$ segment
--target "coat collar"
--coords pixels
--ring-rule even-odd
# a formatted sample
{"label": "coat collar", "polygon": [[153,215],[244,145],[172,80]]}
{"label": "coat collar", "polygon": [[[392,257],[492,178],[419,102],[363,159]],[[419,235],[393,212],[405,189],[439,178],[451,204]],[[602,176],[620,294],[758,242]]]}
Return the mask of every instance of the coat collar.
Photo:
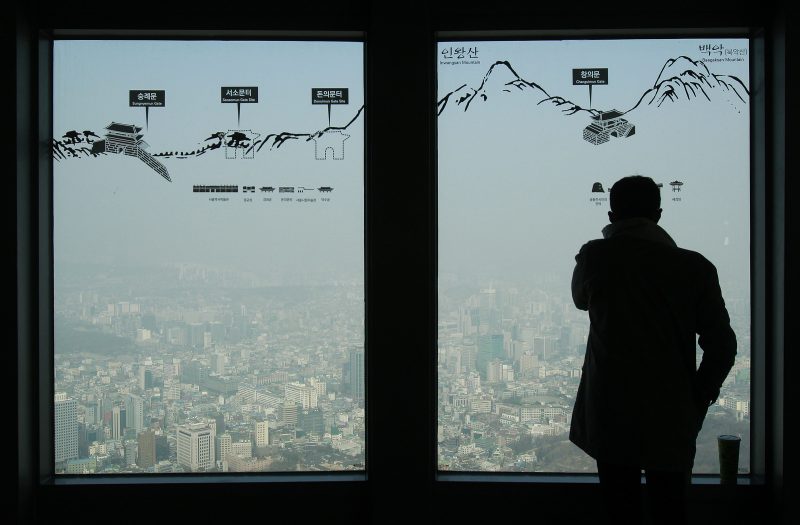
{"label": "coat collar", "polygon": [[605,239],[618,236],[627,236],[667,245],[673,247],[677,247],[677,245],[667,232],[650,219],[644,218],[636,217],[609,224],[602,229],[602,234]]}

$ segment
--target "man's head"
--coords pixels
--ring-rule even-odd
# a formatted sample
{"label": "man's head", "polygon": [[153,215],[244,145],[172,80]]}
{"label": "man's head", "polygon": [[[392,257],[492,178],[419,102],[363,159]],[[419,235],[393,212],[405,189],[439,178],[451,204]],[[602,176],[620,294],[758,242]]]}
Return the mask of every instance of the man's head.
{"label": "man's head", "polygon": [[651,178],[638,175],[632,175],[619,180],[610,188],[610,204],[611,210],[608,214],[611,223],[635,217],[647,218],[657,223],[661,217],[660,198],[660,191],[657,185]]}

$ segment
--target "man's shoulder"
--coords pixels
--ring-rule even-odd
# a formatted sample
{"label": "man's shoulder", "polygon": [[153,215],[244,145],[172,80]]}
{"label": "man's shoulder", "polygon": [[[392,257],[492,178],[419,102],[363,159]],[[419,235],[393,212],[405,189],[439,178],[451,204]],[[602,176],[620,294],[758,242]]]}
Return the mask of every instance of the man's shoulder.
{"label": "man's shoulder", "polygon": [[632,238],[614,237],[606,239],[594,239],[587,242],[580,248],[579,255],[589,256],[594,255],[600,255],[607,252],[615,252],[621,248],[620,244],[624,244],[630,242],[646,242],[651,245],[654,250],[659,252],[659,257],[663,257],[682,264],[694,267],[700,270],[711,270],[716,271],[714,265],[704,256],[699,252],[684,248],[660,243],[652,243],[649,241],[643,241]]}
{"label": "man's shoulder", "polygon": [[607,239],[592,239],[587,242],[581,246],[579,252],[583,253],[589,251],[595,250],[602,249],[604,245],[606,245],[608,241]]}
{"label": "man's shoulder", "polygon": [[698,252],[684,248],[676,247],[674,250],[677,256],[685,260],[688,264],[692,264],[703,269],[712,269],[716,272],[716,269],[712,263],[704,256]]}

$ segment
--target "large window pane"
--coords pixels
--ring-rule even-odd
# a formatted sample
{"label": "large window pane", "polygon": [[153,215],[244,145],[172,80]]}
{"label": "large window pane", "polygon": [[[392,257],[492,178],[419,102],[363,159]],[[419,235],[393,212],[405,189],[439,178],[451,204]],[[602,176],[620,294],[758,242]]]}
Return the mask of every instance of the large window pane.
{"label": "large window pane", "polygon": [[[739,346],[735,364],[700,433],[694,473],[718,472],[716,435],[737,433],[742,439],[740,470],[749,472],[750,328],[750,255],[749,42],[745,39],[705,39],[489,42],[440,42],[438,46],[439,410],[439,468],[447,470],[498,471],[591,472],[596,463],[568,441],[571,414],[581,372],[589,326],[588,315],[573,306],[569,283],[577,250],[607,225],[608,187],[624,175],[643,174],[662,184],[663,226],[681,247],[699,251],[716,265]],[[670,414],[663,414],[665,426],[670,424]]]}
{"label": "large window pane", "polygon": [[363,44],[352,42],[172,41],[55,41],[53,149],[55,308],[55,457],[57,473],[130,473],[364,470],[365,433],[364,394]]}

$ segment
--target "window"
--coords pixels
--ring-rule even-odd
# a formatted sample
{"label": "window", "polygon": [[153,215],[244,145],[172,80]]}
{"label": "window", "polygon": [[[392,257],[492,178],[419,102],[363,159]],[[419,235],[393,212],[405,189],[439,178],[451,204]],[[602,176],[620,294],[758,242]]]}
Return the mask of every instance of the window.
{"label": "window", "polygon": [[366,428],[364,408],[364,133],[363,44],[358,42],[282,41],[150,41],[57,40],[53,50],[53,213],[56,433],[56,472],[87,474],[364,470]]}
{"label": "window", "polygon": [[[212,10],[167,5],[139,6],[122,14],[115,10],[22,4],[17,15],[16,218],[17,264],[17,366],[6,367],[10,384],[18,384],[17,421],[19,509],[26,521],[83,514],[89,500],[94,513],[140,521],[158,514],[158,521],[228,521],[233,517],[264,514],[301,521],[308,515],[334,523],[377,522],[418,519],[419,507],[406,502],[432,503],[433,517],[445,522],[496,520],[497,505],[438,505],[443,501],[495,501],[531,503],[502,507],[509,518],[529,518],[533,506],[539,519],[591,516],[595,476],[444,475],[437,472],[436,232],[437,216],[435,63],[439,62],[436,30],[461,31],[490,28],[517,32],[515,38],[532,38],[529,29],[557,38],[604,35],[643,36],[675,32],[671,28],[703,27],[721,35],[720,26],[744,28],[752,37],[754,69],[762,68],[763,90],[753,81],[754,137],[770,132],[751,153],[764,173],[754,173],[753,200],[773,223],[752,224],[753,243],[763,262],[754,264],[753,318],[763,315],[760,335],[755,321],[753,367],[753,459],[749,480],[758,485],[761,473],[771,486],[737,488],[737,503],[748,501],[747,510],[771,508],[772,486],[782,487],[782,311],[783,167],[783,15],[768,7],[724,8],[694,4],[687,10],[639,6],[636,12],[621,12],[599,4],[565,11],[562,5],[519,3],[475,6],[431,3],[399,8],[384,2],[224,5]],[[84,132],[83,121],[70,121],[67,129],[53,129],[53,39],[176,39],[182,43],[227,39],[359,39],[364,43],[365,110],[356,123],[369,138],[363,191],[366,310],[364,333],[368,350],[362,363],[355,344],[351,369],[363,366],[368,426],[366,472],[229,475],[171,474],[54,476],[55,408],[62,414],[83,411],[69,391],[54,391],[53,312],[54,278],[53,255],[54,172],[63,162],[51,159],[50,142],[69,131]],[[173,91],[154,83],[139,83],[126,86],[115,106],[138,120],[114,120],[139,126],[152,154],[167,147],[153,138],[173,107]],[[165,107],[130,107],[130,90],[165,90]],[[140,160],[119,155],[119,162],[137,166],[142,184],[169,183]],[[210,104],[236,124],[236,104],[218,99],[221,82],[216,82]],[[259,103],[241,103],[242,128],[254,114],[270,94],[259,89]],[[706,503],[721,494],[712,477],[708,483],[691,488]],[[175,185],[177,169],[192,159],[162,158]],[[240,449],[239,436],[219,441],[226,451]],[[91,472],[97,462],[73,463],[73,473]],[[287,142],[273,152],[283,155],[303,145],[298,141]],[[259,152],[254,160],[219,160],[221,166],[262,162]],[[170,502],[166,505],[127,505],[121,513],[119,502]],[[302,100],[327,120],[327,109],[310,106],[310,89]],[[98,135],[116,118],[116,111],[100,122]],[[758,180],[767,185],[766,199],[757,200]],[[183,148],[184,137],[169,137],[170,148]],[[255,424],[253,440],[273,431]],[[146,73],[149,59],[137,59],[134,66]],[[143,436],[143,455],[135,448],[137,459],[153,449]],[[564,33],[563,27],[606,28]],[[127,399],[119,404],[121,426],[124,407],[127,426]],[[579,243],[597,232],[588,226]],[[444,38],[464,40],[470,37],[448,33]],[[187,130],[186,142],[196,141],[193,129]],[[332,123],[343,112],[331,107]],[[507,38],[483,31],[481,38]],[[53,402],[63,392],[68,403]],[[757,287],[759,270],[766,287]],[[326,82],[319,87],[348,87]],[[180,75],[176,64],[169,78]],[[593,101],[602,88],[593,88]]]}
{"label": "window", "polygon": [[[750,201],[750,45],[749,40],[713,37],[688,39],[517,41],[441,41],[437,51],[438,99],[439,322],[438,327],[439,420],[439,469],[461,471],[555,472],[593,472],[596,462],[568,441],[571,415],[582,367],[589,326],[588,316],[574,307],[569,289],[575,254],[584,242],[598,237],[607,220],[609,187],[621,177],[634,174],[650,175],[661,187],[663,226],[681,247],[699,251],[715,264],[738,343],[736,362],[699,435],[694,473],[718,473],[716,435],[737,433],[742,439],[740,472],[749,472],[751,340],[750,335]],[[672,414],[663,413],[666,426]]]}

